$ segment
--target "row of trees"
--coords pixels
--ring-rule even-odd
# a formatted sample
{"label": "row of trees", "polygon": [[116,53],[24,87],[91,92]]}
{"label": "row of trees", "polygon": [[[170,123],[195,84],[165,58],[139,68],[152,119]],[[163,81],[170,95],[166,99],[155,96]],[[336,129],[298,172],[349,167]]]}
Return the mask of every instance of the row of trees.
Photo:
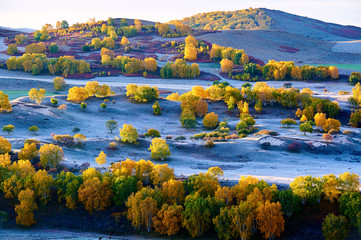
{"label": "row of trees", "polygon": [[69,89],[68,94],[67,100],[77,102],[79,103],[84,101],[88,98],[94,96],[102,98],[106,97],[112,94],[114,94],[114,92],[112,92],[110,87],[106,84],[101,85],[96,81],[91,81],[93,82],[88,81],[84,87],[78,87],[76,86]]}
{"label": "row of trees", "polygon": [[77,60],[72,56],[62,56],[58,58],[53,58],[49,59],[43,54],[24,54],[18,58],[12,57],[6,61],[6,63],[8,70],[18,70],[27,72],[31,72],[33,75],[37,75],[41,73],[60,74],[66,77],[70,74],[74,74],[78,73],[80,74],[87,73],[91,72],[90,68],[90,64],[82,60]]}

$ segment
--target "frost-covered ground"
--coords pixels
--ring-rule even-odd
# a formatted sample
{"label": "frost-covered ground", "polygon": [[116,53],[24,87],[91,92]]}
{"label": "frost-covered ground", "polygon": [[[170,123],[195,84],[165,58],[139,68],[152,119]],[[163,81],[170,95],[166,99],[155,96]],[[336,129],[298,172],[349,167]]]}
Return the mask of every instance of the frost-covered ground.
{"label": "frost-covered ground", "polygon": [[[237,180],[243,175],[253,175],[279,184],[288,183],[296,176],[309,174],[316,176],[332,173],[338,174],[347,171],[361,173],[359,146],[360,142],[358,129],[352,129],[345,126],[341,130],[349,129],[356,133],[352,136],[338,135],[332,143],[321,141],[322,133],[316,132],[305,136],[296,128],[282,128],[280,124],[281,119],[294,116],[293,110],[271,106],[265,107],[262,114],[251,113],[256,116],[256,124],[260,129],[267,129],[277,131],[280,135],[273,138],[261,136],[250,136],[246,138],[233,141],[216,143],[216,147],[212,149],[204,148],[204,141],[193,141],[188,138],[198,132],[209,131],[202,127],[201,118],[195,130],[188,131],[182,128],[179,121],[180,111],[180,103],[159,99],[160,104],[163,109],[161,116],[152,115],[152,104],[142,104],[131,102],[125,95],[125,86],[130,83],[145,84],[152,86],[157,86],[161,89],[182,93],[191,89],[195,85],[208,86],[212,83],[203,80],[149,79],[119,76],[121,77],[100,77],[93,80],[110,85],[115,92],[115,96],[109,97],[110,101],[115,100],[115,104],[109,103],[107,110],[99,111],[99,105],[104,100],[94,98],[87,100],[88,108],[85,112],[80,111],[79,105],[74,103],[66,102],[67,89],[73,85],[84,85],[87,80],[67,80],[68,87],[55,98],[59,99],[59,105],[64,103],[68,104],[68,110],[63,113],[51,106],[49,97],[44,100],[40,107],[31,103],[27,97],[21,98],[13,101],[13,112],[0,115],[0,125],[13,124],[16,128],[14,133],[10,136],[0,133],[10,139],[15,149],[21,148],[24,139],[31,138],[39,139],[45,142],[52,142],[51,133],[60,134],[72,134],[73,127],[79,127],[81,131],[88,139],[83,148],[68,148],[63,146],[66,159],[65,163],[69,166],[80,165],[87,162],[96,168],[95,157],[103,150],[108,156],[107,167],[110,163],[130,158],[134,160],[150,159],[150,154],[148,150],[151,139],[140,139],[138,145],[130,145],[120,144],[118,150],[111,150],[106,147],[119,135],[119,130],[111,135],[105,128],[105,122],[111,119],[116,120],[121,127],[124,123],[135,125],[141,135],[151,128],[159,130],[163,138],[168,135],[175,137],[182,135],[187,137],[186,141],[168,140],[172,154],[168,161],[155,161],[155,163],[165,163],[174,168],[177,175],[187,175],[204,171],[213,166],[220,166],[224,171],[224,180]],[[49,91],[53,90],[51,76],[38,76],[34,77],[25,73],[0,70],[0,90],[27,90],[33,87],[42,87]],[[349,108],[346,96],[340,96],[336,93],[341,90],[350,92],[352,86],[345,82],[332,81],[334,82],[293,82],[293,86],[297,88],[309,87],[318,96],[338,100],[343,108]],[[209,103],[209,112],[213,111],[219,115],[220,120],[227,118],[231,129],[234,130],[238,120],[235,112],[228,112],[225,103]],[[302,150],[298,153],[289,152],[286,146],[295,141],[303,143]],[[36,124],[40,129],[37,137],[33,135],[26,129]],[[240,87],[245,82],[228,80],[233,86]],[[284,82],[267,82],[274,87],[282,87]],[[209,67],[201,70],[216,73],[217,69]],[[267,148],[262,147],[262,142],[270,142],[271,146]],[[160,96],[165,98],[168,93]],[[324,93],[325,87],[329,91]]]}

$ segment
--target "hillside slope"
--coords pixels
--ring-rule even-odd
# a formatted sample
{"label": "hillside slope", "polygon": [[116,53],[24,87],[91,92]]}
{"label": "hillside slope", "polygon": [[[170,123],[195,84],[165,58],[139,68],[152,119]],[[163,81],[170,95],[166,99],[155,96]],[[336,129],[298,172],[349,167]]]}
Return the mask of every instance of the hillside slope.
{"label": "hillside slope", "polygon": [[201,13],[179,20],[171,21],[170,23],[180,22],[191,27],[196,29],[219,30],[271,30],[282,31],[303,36],[326,41],[336,41],[359,40],[361,39],[361,28],[353,26],[347,26],[331,23],[329,23],[314,19],[300,16],[277,10],[272,10],[263,8],[259,9],[255,9],[249,8],[251,9],[225,12],[227,11],[219,11],[215,12]]}

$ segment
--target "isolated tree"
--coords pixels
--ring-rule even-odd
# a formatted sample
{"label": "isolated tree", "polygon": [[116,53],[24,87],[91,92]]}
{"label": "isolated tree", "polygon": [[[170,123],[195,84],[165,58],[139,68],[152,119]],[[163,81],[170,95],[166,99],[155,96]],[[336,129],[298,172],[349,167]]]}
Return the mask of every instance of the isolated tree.
{"label": "isolated tree", "polygon": [[218,118],[218,114],[216,114],[213,112],[206,114],[203,120],[203,124],[206,128],[213,129],[216,127],[217,127],[218,123],[219,123]]}
{"label": "isolated tree", "polygon": [[13,55],[17,53],[18,53],[18,47],[14,44],[9,44],[7,50],[8,55]]}
{"label": "isolated tree", "polygon": [[105,125],[106,127],[111,133],[112,135],[113,130],[117,129],[118,127],[118,123],[114,120],[110,120],[108,121],[107,121]]}
{"label": "isolated tree", "polygon": [[179,205],[173,204],[174,205],[163,204],[162,208],[157,212],[156,216],[154,216],[152,220],[153,222],[154,227],[156,231],[157,232],[161,234],[166,234],[170,236],[177,234],[180,230],[182,226],[182,219],[181,214],[183,210],[183,207]]}
{"label": "isolated tree", "polygon": [[307,123],[304,123],[299,126],[299,129],[302,133],[303,131],[305,136],[306,134],[306,132],[312,133],[313,131],[312,125],[310,123],[306,122]]}
{"label": "isolated tree", "polygon": [[74,139],[78,145],[82,145],[83,141],[87,140],[86,139],[86,137],[82,134],[76,134],[75,136],[74,134]]}
{"label": "isolated tree", "polygon": [[126,45],[127,47],[130,43],[128,39],[126,38],[128,37],[123,36],[121,41],[121,45],[125,47]]}
{"label": "isolated tree", "polygon": [[3,126],[2,131],[9,133],[7,134],[9,135],[14,131],[15,127],[14,125],[10,124],[8,125]]}
{"label": "isolated tree", "polygon": [[350,230],[349,223],[348,225],[348,220],[343,216],[336,216],[332,213],[331,213],[327,215],[322,224],[322,231],[323,235],[326,240],[344,240],[348,237]]}
{"label": "isolated tree", "polygon": [[53,144],[44,144],[39,150],[40,158],[40,162],[43,167],[48,166],[55,168],[64,158],[64,153],[61,147]]}
{"label": "isolated tree", "polygon": [[151,149],[151,157],[158,160],[164,160],[171,155],[171,153],[169,149],[169,145],[166,142],[166,140],[159,138],[154,138],[153,140],[152,138],[151,144],[149,148],[150,151]]}
{"label": "isolated tree", "polygon": [[102,150],[99,155],[97,155],[99,156],[95,158],[95,160],[98,165],[102,165],[106,163],[106,158],[107,156]]}
{"label": "isolated tree", "polygon": [[136,28],[138,33],[141,32],[142,28],[142,23],[139,19],[135,19],[134,22],[134,24]]}
{"label": "isolated tree", "polygon": [[62,90],[66,84],[66,83],[63,77],[55,77],[53,80],[54,85],[54,89],[57,90]]}
{"label": "isolated tree", "polygon": [[120,133],[121,141],[125,143],[136,143],[137,139],[138,139],[139,135],[136,129],[130,124],[124,124],[122,129],[119,129]]}
{"label": "isolated tree", "polygon": [[38,156],[39,152],[37,148],[37,147],[36,143],[25,143],[23,148],[21,150],[18,155],[18,158],[23,160],[28,159],[26,160],[31,160],[37,156]]}
{"label": "isolated tree", "polygon": [[0,113],[4,111],[8,112],[12,111],[12,108],[7,94],[6,94],[2,91],[0,91]]}
{"label": "isolated tree", "polygon": [[18,196],[19,204],[15,206],[15,211],[17,214],[16,219],[16,223],[24,226],[29,227],[37,222],[34,219],[34,215],[33,211],[37,209],[37,206],[35,202],[35,194],[33,190],[27,189],[20,191],[20,192]]}
{"label": "isolated tree", "polygon": [[12,146],[9,141],[5,138],[1,136],[0,137],[0,154],[5,154],[10,152],[12,147]]}
{"label": "isolated tree", "polygon": [[29,131],[35,133],[33,134],[37,135],[36,131],[37,133],[39,131],[39,128],[36,126],[31,126],[33,127],[29,127],[28,131],[29,129]]}
{"label": "isolated tree", "polygon": [[223,72],[229,72],[233,70],[233,63],[232,61],[225,58],[219,63],[221,64],[221,68]]}
{"label": "isolated tree", "polygon": [[29,91],[28,95],[30,99],[30,100],[34,101],[38,104],[42,104],[40,103],[45,99],[45,95],[46,91],[45,89],[40,89],[38,90],[34,88],[33,88]]}
{"label": "isolated tree", "polygon": [[153,113],[156,115],[160,115],[161,113],[161,109],[160,105],[158,101],[157,101],[153,104],[152,109],[153,107]]}
{"label": "isolated tree", "polygon": [[101,103],[100,106],[100,108],[104,110],[105,108],[106,110],[107,106],[105,103]]}

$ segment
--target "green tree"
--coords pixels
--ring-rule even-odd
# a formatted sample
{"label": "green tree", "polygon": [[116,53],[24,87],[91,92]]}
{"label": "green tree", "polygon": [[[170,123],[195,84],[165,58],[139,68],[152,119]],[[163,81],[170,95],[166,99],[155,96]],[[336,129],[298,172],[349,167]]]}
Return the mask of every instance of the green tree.
{"label": "green tree", "polygon": [[151,149],[151,157],[158,160],[164,160],[171,155],[171,150],[170,152],[169,147],[165,140],[160,138],[154,138],[153,140],[152,138],[151,144],[149,148],[150,151]]}
{"label": "green tree", "polygon": [[136,143],[137,139],[138,139],[139,135],[136,129],[130,124],[124,124],[122,129],[119,129],[120,133],[121,141],[125,143]]}
{"label": "green tree", "polygon": [[14,125],[10,124],[8,125],[3,126],[2,131],[9,133],[7,134],[9,135],[14,131],[15,127]]}
{"label": "green tree", "polygon": [[344,240],[348,237],[350,229],[347,219],[343,216],[336,216],[332,213],[327,215],[322,224],[322,231],[323,235],[326,240]]}
{"label": "green tree", "polygon": [[300,205],[301,203],[301,198],[297,195],[293,193],[291,189],[287,189],[288,190],[279,191],[278,194],[279,203],[280,202],[282,207],[282,211],[286,214],[287,217],[291,217],[293,214],[301,209]]}
{"label": "green tree", "polygon": [[107,121],[105,125],[106,127],[111,133],[112,135],[113,130],[116,130],[114,129],[118,128],[118,123],[114,120],[111,120]]}
{"label": "green tree", "polygon": [[161,109],[160,105],[158,101],[156,101],[153,105],[152,107],[153,109],[154,114],[156,115],[160,115],[161,113]]}
{"label": "green tree", "polygon": [[28,131],[29,129],[29,131],[35,133],[33,134],[37,135],[36,131],[37,133],[39,131],[39,128],[36,126],[31,126],[33,127],[29,127]]}
{"label": "green tree", "polygon": [[14,44],[9,44],[7,50],[8,55],[13,55],[17,53],[18,53],[18,47]]}
{"label": "green tree", "polygon": [[304,123],[299,126],[299,129],[302,133],[303,131],[305,136],[306,134],[306,132],[312,133],[313,131],[312,125],[310,123],[306,122],[307,123]]}

